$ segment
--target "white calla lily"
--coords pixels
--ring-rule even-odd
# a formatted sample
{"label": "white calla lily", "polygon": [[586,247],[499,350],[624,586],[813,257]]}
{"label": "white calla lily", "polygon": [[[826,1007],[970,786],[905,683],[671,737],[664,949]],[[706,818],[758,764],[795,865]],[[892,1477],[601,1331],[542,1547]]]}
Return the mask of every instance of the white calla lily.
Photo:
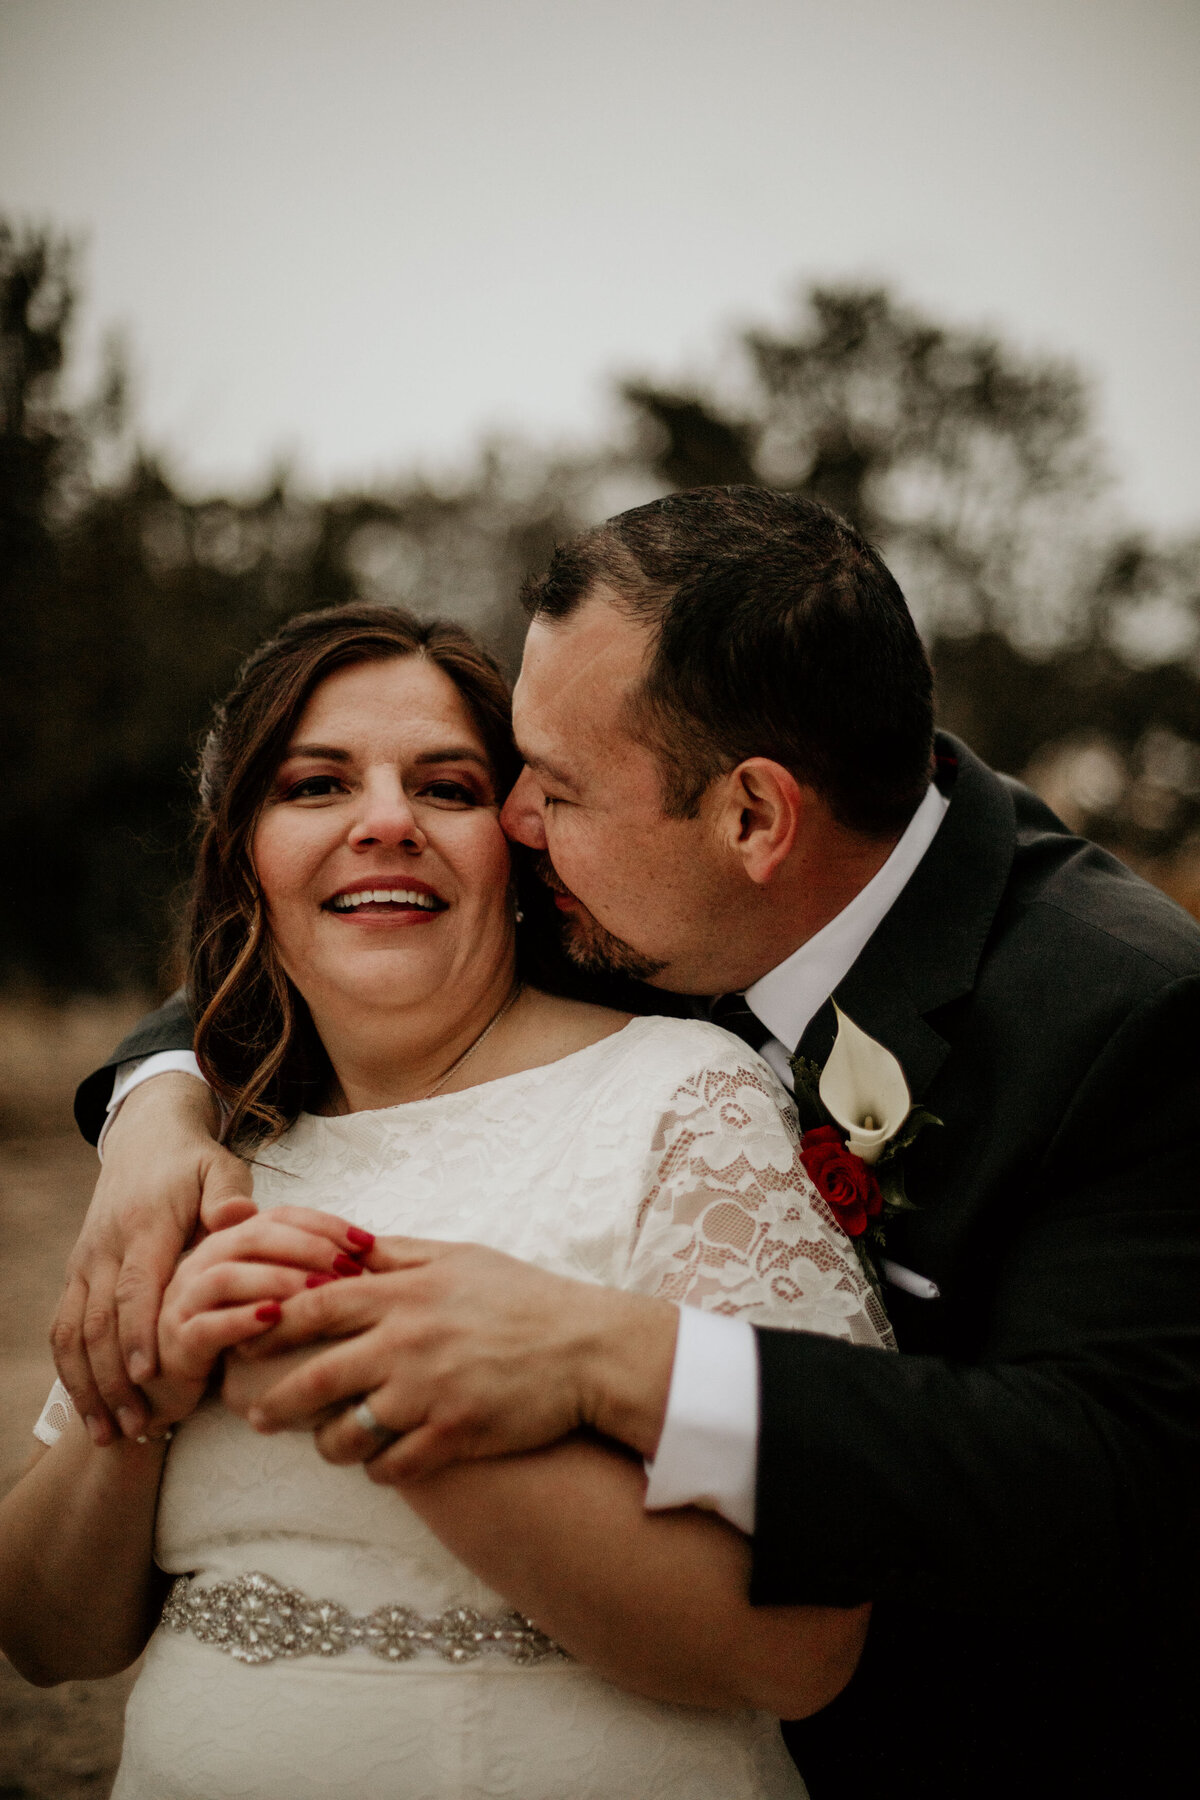
{"label": "white calla lily", "polygon": [[847,1132],[847,1148],[868,1164],[876,1162],[890,1139],[900,1130],[913,1104],[900,1062],[882,1045],[863,1031],[834,1004],[839,1027],[833,1048],[819,1079],[820,1099],[838,1125]]}

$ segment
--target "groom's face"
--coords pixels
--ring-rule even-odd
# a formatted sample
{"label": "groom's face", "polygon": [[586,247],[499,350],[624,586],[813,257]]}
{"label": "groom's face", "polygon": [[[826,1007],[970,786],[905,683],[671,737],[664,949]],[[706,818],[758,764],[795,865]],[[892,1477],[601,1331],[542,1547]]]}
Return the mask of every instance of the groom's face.
{"label": "groom's face", "polygon": [[722,845],[711,792],[694,820],[665,815],[658,758],[630,729],[630,702],[641,686],[650,645],[647,630],[598,597],[561,622],[533,621],[513,702],[517,741],[527,766],[504,808],[502,823],[511,837],[543,853],[545,877],[556,893],[570,953],[581,965],[632,974],[674,991],[708,993],[725,988],[731,921],[736,918],[739,869]]}

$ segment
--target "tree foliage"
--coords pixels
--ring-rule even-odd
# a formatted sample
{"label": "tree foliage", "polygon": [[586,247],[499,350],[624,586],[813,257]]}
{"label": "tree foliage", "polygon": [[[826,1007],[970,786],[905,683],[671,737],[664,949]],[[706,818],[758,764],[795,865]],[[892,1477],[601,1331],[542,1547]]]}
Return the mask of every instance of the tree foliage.
{"label": "tree foliage", "polygon": [[1023,357],[988,334],[941,326],[872,289],[815,290],[786,329],[748,330],[714,366],[712,383],[673,388],[646,378],[626,383],[627,437],[568,456],[513,442],[489,442],[456,485],[436,487],[415,475],[378,491],[304,495],[280,472],[249,498],[185,496],[162,460],[136,444],[119,354],[110,353],[94,396],[67,399],[77,272],[71,245],[53,233],[0,226],[0,592],[6,624],[0,693],[7,777],[0,809],[5,872],[0,978],[62,989],[148,983],[168,966],[174,895],[188,851],[191,763],[210,708],[253,643],[291,612],[363,597],[457,617],[481,630],[514,667],[522,630],[515,592],[563,536],[624,506],[697,482],[765,482],[825,499],[877,541],[904,584],[935,654],[944,719],[1002,769],[1034,772],[1071,818],[1161,873],[1185,857],[1200,825],[1200,685],[1193,660],[1200,589],[1200,547],[1117,530],[1084,382],[1070,365]]}
{"label": "tree foliage", "polygon": [[745,331],[711,390],[679,392],[642,380],[624,390],[641,424],[638,449],[667,484],[754,480],[819,498],[853,521],[883,552],[905,590],[934,656],[942,721],[1004,771],[1033,771],[1068,819],[1168,883],[1200,893],[1200,840],[1200,679],[1195,653],[1200,622],[1200,538],[1163,545],[1120,525],[1083,378],[1063,361],[1023,356],[990,334],[943,326],[900,305],[881,289],[815,289],[785,331]]}

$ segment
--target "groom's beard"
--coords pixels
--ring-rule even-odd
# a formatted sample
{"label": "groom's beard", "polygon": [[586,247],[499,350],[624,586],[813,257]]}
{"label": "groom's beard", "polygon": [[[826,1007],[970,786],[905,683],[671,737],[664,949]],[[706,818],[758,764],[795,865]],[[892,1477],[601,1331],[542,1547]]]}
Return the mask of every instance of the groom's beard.
{"label": "groom's beard", "polygon": [[573,905],[569,910],[560,912],[564,948],[571,961],[588,973],[620,975],[634,980],[649,981],[666,966],[665,962],[646,957],[632,946],[604,928],[559,879],[548,856],[542,853],[535,860],[535,873],[554,894],[571,894]]}

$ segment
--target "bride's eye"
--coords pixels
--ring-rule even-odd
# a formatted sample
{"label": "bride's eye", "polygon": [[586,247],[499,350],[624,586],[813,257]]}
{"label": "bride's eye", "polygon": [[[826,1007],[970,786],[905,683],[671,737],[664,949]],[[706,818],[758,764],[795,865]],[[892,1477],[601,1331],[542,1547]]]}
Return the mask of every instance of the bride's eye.
{"label": "bride's eye", "polygon": [[320,775],[307,777],[285,786],[283,797],[288,800],[326,797],[343,790],[344,784],[340,778],[332,775]]}
{"label": "bride's eye", "polygon": [[463,782],[450,778],[440,778],[426,784],[422,791],[425,797],[455,804],[474,806],[481,804],[480,796],[474,789]]}

